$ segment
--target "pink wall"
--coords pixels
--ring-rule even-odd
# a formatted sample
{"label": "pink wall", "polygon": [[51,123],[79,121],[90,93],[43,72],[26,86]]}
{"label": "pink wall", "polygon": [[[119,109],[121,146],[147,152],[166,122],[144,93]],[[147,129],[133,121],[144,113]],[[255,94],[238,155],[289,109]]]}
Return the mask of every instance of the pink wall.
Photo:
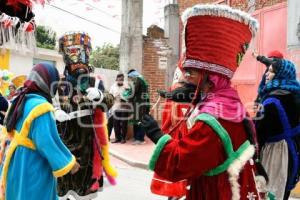
{"label": "pink wall", "polygon": [[271,51],[276,49],[282,52],[286,58],[290,59],[300,66],[300,62],[299,51],[288,51],[287,46],[287,3],[281,3],[273,6],[267,7],[260,10],[254,11],[256,12],[252,15],[259,20],[260,27],[256,37],[251,45],[233,79],[233,85],[238,91],[241,98],[243,102],[247,104],[251,102],[256,98],[257,92],[257,88],[260,81],[265,68],[262,64],[256,61],[251,55],[252,52],[255,51],[260,55],[267,55]]}

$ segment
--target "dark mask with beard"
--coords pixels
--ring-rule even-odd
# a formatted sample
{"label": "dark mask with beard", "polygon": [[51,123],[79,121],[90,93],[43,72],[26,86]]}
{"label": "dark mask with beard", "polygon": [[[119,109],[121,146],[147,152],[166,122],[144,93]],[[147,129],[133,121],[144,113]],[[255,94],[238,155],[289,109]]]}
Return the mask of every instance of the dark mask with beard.
{"label": "dark mask with beard", "polygon": [[74,88],[78,88],[81,92],[84,92],[89,86],[89,79],[90,81],[89,73],[86,69],[82,68],[83,69],[78,68],[80,69],[77,69],[71,73],[68,72],[68,70],[65,70],[64,73],[65,76],[67,81],[71,83]]}
{"label": "dark mask with beard", "polygon": [[123,83],[117,83],[118,86],[123,86]]}
{"label": "dark mask with beard", "polygon": [[171,91],[162,90],[158,90],[159,95],[164,98],[171,100],[175,102],[188,103],[192,102],[193,99],[197,88],[197,85],[189,83],[184,82],[182,86],[180,87],[178,87]]}

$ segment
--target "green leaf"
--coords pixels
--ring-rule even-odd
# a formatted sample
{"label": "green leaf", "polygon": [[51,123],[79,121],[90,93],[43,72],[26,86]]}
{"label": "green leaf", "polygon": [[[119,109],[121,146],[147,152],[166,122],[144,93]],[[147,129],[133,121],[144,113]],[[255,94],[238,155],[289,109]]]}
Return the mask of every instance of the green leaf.
{"label": "green leaf", "polygon": [[99,47],[99,46],[93,51],[92,52],[90,59],[90,61],[91,65],[98,68],[102,68],[115,70],[119,70],[119,45],[115,46],[109,43],[106,43],[102,45],[104,46]]}
{"label": "green leaf", "polygon": [[43,26],[37,26],[36,31],[36,36],[37,46],[41,48],[50,49],[55,49],[56,41],[56,32],[54,32],[51,28]]}

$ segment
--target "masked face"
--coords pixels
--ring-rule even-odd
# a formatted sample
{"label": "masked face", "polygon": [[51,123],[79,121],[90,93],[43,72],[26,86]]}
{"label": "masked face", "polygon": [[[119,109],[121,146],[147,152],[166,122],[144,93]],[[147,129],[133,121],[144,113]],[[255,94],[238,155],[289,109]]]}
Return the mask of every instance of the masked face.
{"label": "masked face", "polygon": [[[190,69],[185,69],[183,73],[183,80],[180,82],[178,82],[182,85],[169,92],[165,91],[159,91],[160,96],[164,98],[166,98],[176,102],[179,102],[184,103],[182,102],[188,103],[192,102],[193,99],[197,88],[198,83],[201,83],[200,94],[195,98],[195,102],[198,102],[204,99],[206,94],[209,90],[211,86],[210,85],[209,81],[205,78],[205,73],[203,73],[203,71],[197,69],[189,68]],[[202,82],[204,81],[204,85],[202,85],[203,83]]]}
{"label": "masked face", "polygon": [[88,62],[89,55],[89,51],[87,50],[86,52],[82,45],[75,45],[73,46],[65,47],[64,50],[64,59],[67,65],[78,64],[78,63],[87,64]]}
{"label": "masked face", "polygon": [[203,78],[203,74],[201,70],[192,68],[187,68],[189,69],[185,69],[183,73],[184,79],[185,82],[196,85],[197,85],[200,79],[200,82]]}
{"label": "masked face", "polygon": [[196,91],[197,85],[189,83],[183,82],[181,82],[181,86],[178,87],[171,91],[167,92],[168,91],[159,90],[158,93],[159,93],[161,97],[166,98],[173,101],[177,102],[186,103],[190,103],[192,100]]}
{"label": "masked face", "polygon": [[72,73],[68,73],[66,76],[67,81],[69,81],[72,85],[74,87],[80,88],[81,91],[83,91],[88,88],[85,87],[88,85],[89,79],[89,74],[87,70],[88,69],[83,68],[79,68],[74,70],[73,69]]}
{"label": "masked face", "polygon": [[87,67],[89,63],[90,52],[92,48],[91,45],[91,40],[89,36],[87,34],[83,33],[70,33],[72,34],[67,34],[63,36],[59,39],[59,52],[63,54],[64,60],[67,66],[76,65],[83,65]]}

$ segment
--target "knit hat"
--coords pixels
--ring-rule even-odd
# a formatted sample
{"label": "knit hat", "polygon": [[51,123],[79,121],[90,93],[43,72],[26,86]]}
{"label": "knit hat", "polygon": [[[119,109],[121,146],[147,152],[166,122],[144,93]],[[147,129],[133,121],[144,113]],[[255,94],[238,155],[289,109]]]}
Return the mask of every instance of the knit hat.
{"label": "knit hat", "polygon": [[244,55],[249,46],[249,44],[257,31],[258,27],[258,21],[248,14],[242,11],[230,8],[229,6],[221,5],[196,5],[196,6],[189,8],[183,13],[182,18],[183,26],[184,24],[183,33],[182,52],[184,56],[183,67],[186,68],[195,68],[202,69],[224,75],[229,78],[232,78]]}
{"label": "knit hat", "polygon": [[270,58],[276,58],[283,59],[284,58],[283,54],[279,51],[278,50],[274,50],[270,52],[266,55]]}
{"label": "knit hat", "polygon": [[130,70],[128,73],[128,77],[133,78],[140,77],[141,75],[138,71],[134,70]]}

